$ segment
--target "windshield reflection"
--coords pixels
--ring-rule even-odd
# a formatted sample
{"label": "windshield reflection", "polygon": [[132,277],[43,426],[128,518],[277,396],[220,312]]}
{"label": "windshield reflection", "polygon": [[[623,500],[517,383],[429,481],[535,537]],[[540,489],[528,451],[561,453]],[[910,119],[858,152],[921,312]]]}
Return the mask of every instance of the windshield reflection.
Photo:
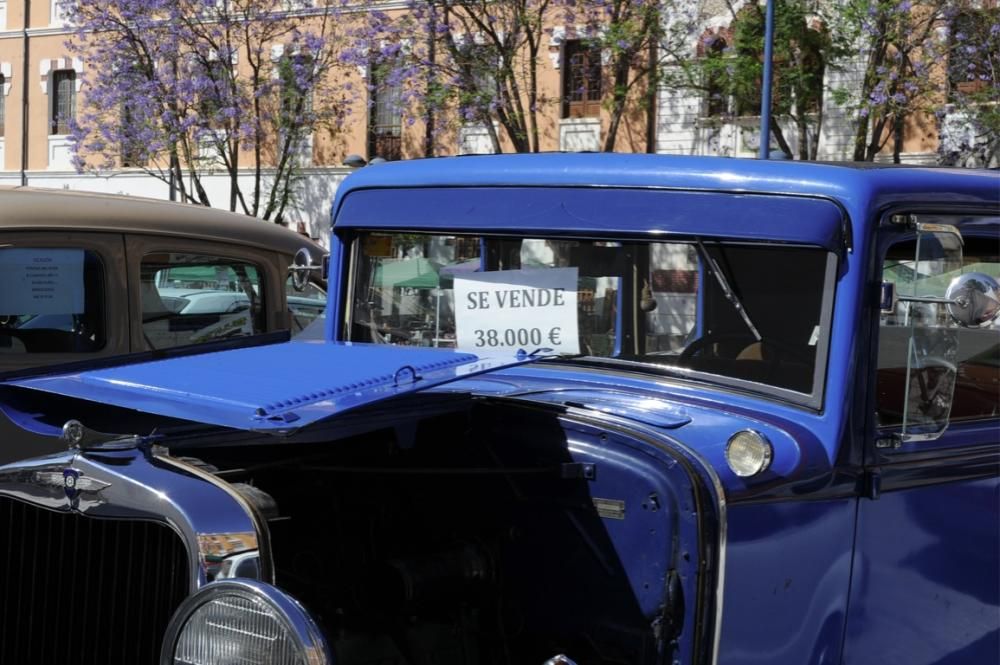
{"label": "windshield reflection", "polygon": [[556,353],[585,360],[614,359],[654,368],[681,369],[690,374],[716,375],[808,394],[814,390],[817,349],[827,334],[822,323],[830,255],[820,248],[693,240],[685,242],[643,242],[549,238],[501,238],[431,234],[367,233],[357,243],[349,338],[356,341],[488,351],[551,349]]}

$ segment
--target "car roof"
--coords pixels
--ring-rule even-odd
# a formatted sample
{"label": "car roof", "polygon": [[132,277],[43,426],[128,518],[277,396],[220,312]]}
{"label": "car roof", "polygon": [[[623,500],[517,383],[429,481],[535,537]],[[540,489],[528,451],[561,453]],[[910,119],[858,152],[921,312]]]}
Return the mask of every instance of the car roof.
{"label": "car roof", "polygon": [[244,215],[191,204],[184,204],[144,198],[72,191],[0,186],[0,230],[33,230],[93,231],[171,236],[206,240],[257,247],[291,255],[304,246],[309,248],[315,258],[322,255],[323,248],[313,240],[279,225]]}
{"label": "car roof", "polygon": [[[821,163],[786,160],[766,160],[668,155],[601,153],[544,153],[450,157],[393,162],[362,168],[351,174],[339,187],[333,210],[336,215],[346,197],[360,190],[413,188],[480,187],[544,188],[563,187],[638,188],[756,194],[783,194],[824,198],[835,202],[856,217],[899,203],[918,202],[926,204],[941,203],[996,207],[1000,202],[1000,171],[842,162]],[[441,221],[453,224],[446,214]]]}

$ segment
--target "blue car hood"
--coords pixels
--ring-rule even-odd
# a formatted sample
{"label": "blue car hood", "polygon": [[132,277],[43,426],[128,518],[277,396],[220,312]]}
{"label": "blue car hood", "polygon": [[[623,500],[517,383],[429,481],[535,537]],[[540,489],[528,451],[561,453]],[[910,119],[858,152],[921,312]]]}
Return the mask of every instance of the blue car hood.
{"label": "blue car hood", "polygon": [[506,367],[532,362],[536,358],[523,352],[515,356],[484,356],[452,350],[318,341],[294,341],[277,344],[195,355],[91,370],[7,380],[6,385],[212,425],[263,432],[285,433],[366,405]]}

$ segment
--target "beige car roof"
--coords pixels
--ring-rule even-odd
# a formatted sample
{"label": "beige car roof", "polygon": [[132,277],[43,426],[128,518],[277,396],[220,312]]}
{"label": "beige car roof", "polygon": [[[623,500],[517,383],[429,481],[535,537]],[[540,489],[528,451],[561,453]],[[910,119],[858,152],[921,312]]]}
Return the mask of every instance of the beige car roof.
{"label": "beige car roof", "polygon": [[240,214],[189,204],[175,203],[151,199],[72,191],[0,186],[0,230],[37,230],[92,231],[175,236],[247,245],[291,255],[304,246],[309,248],[315,259],[322,255],[324,249],[309,238],[278,225]]}

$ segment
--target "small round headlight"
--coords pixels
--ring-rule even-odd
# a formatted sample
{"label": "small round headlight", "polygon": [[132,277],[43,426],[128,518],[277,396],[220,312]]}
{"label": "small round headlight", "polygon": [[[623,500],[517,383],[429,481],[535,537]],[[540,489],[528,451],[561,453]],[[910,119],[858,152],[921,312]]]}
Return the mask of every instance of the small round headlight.
{"label": "small round headlight", "polygon": [[728,441],[725,452],[727,462],[732,471],[738,476],[743,477],[755,476],[769,468],[773,454],[772,446],[762,434],[751,430],[743,430],[734,434]]}
{"label": "small round headlight", "polygon": [[331,665],[333,661],[322,634],[302,606],[285,593],[266,583],[247,579],[236,579],[215,582],[207,585],[190,597],[178,608],[169,624],[161,652],[160,665]]}

